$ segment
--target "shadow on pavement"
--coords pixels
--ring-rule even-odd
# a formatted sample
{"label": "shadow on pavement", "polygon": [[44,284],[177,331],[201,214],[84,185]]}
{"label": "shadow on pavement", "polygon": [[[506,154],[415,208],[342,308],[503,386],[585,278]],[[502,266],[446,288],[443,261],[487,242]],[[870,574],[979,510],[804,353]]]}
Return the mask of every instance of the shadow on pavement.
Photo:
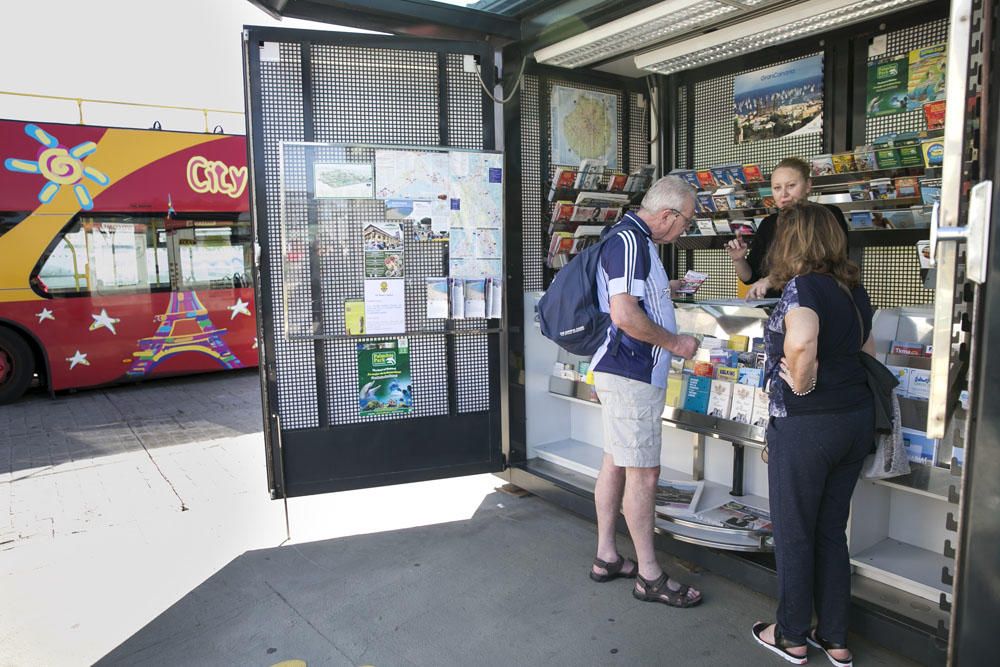
{"label": "shadow on pavement", "polygon": [[0,439],[0,475],[134,451],[262,432],[260,389],[257,368],[235,371],[164,379],[58,395],[54,400],[46,394],[34,393],[0,410],[0,431],[6,435]]}

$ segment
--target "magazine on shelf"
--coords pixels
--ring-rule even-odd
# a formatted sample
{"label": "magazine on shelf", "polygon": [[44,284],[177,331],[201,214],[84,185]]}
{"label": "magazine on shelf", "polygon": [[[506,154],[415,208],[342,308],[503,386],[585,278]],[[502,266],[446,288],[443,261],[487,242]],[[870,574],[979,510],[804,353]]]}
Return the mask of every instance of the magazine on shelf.
{"label": "magazine on shelf", "polygon": [[553,201],[557,195],[558,191],[564,189],[572,189],[577,177],[577,171],[573,169],[558,168],[554,175],[548,197],[548,201]]}
{"label": "magazine on shelf", "polygon": [[754,396],[754,387],[746,384],[737,384],[733,386],[731,409],[729,418],[733,421],[742,424],[750,424],[752,419]]}
{"label": "magazine on shelf", "polygon": [[832,154],[832,160],[835,173],[839,174],[844,173],[848,173],[856,171],[856,162],[854,152]]}
{"label": "magazine on shelf", "polygon": [[755,388],[754,403],[751,424],[755,427],[766,428],[769,421],[769,397],[763,388]]}
{"label": "magazine on shelf", "polygon": [[626,185],[628,178],[627,174],[614,174],[609,177],[607,188],[607,191],[612,192],[619,192],[623,191]]}
{"label": "magazine on shelf", "polygon": [[603,173],[604,165],[603,161],[595,159],[585,159],[581,161],[576,178],[574,182],[574,188],[580,190],[590,190],[596,188],[598,181]]}
{"label": "magazine on shelf", "polygon": [[689,481],[667,480],[659,479],[657,486],[655,500],[656,510],[668,514],[693,514],[697,511],[697,507],[704,485],[703,481]]}
{"label": "magazine on shelf", "polygon": [[[716,227],[711,219],[700,218],[695,220],[701,236],[713,236],[717,234]],[[728,227],[726,231],[728,232]]]}
{"label": "magazine on shelf", "polygon": [[724,419],[728,419],[730,415],[731,402],[734,383],[721,379],[717,379],[712,381],[707,412],[708,416]]}
{"label": "magazine on shelf", "polygon": [[722,505],[699,513],[696,516],[705,523],[731,529],[751,531],[757,533],[772,533],[772,525],[769,511],[734,501],[730,501]]}
{"label": "magazine on shelf", "polygon": [[856,147],[854,151],[855,163],[857,171],[872,171],[878,168],[874,151],[871,146],[865,145]]}
{"label": "magazine on shelf", "polygon": [[614,207],[619,208],[629,203],[629,199],[628,195],[606,192],[594,192],[588,191],[579,193],[574,203],[578,206],[589,207]]}

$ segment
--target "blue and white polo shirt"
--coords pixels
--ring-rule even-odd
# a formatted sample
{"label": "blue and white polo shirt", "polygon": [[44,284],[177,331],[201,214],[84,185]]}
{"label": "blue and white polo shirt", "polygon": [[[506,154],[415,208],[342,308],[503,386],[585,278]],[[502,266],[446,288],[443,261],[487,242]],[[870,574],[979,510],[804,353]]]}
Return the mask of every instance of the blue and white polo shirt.
{"label": "blue and white polo shirt", "polygon": [[[637,297],[650,320],[672,333],[676,333],[676,324],[668,277],[652,240],[649,228],[644,221],[632,212],[628,212],[608,233],[612,236],[603,243],[597,279],[599,305],[603,312],[610,312],[610,296],[626,293]],[[620,345],[613,356],[610,351],[611,343],[619,331],[612,323],[602,345],[592,358],[591,367],[594,371],[612,374],[662,387],[666,386],[671,354],[663,348],[632,338],[623,332]]]}

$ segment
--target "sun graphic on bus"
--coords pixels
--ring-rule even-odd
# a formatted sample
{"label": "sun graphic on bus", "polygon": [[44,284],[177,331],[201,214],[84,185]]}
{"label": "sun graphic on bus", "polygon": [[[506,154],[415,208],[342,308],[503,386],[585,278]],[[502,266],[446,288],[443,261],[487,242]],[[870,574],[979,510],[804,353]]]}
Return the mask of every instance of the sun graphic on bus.
{"label": "sun graphic on bus", "polygon": [[101,186],[107,186],[111,181],[106,175],[94,167],[83,164],[83,159],[97,150],[97,144],[89,140],[72,148],[67,148],[59,143],[58,139],[35,125],[29,124],[24,128],[27,135],[39,142],[42,146],[35,161],[18,158],[9,158],[5,160],[5,168],[14,172],[33,174],[40,174],[48,181],[39,192],[38,199],[43,204],[48,203],[64,185],[73,187],[74,194],[82,209],[88,211],[93,208],[93,199],[83,180],[87,178]]}

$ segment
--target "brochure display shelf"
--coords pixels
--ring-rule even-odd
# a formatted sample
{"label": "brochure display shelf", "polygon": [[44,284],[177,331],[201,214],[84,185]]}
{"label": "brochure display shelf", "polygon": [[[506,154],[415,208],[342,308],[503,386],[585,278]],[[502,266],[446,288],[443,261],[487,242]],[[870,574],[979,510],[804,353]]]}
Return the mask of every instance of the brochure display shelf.
{"label": "brochure display shelf", "polygon": [[[912,472],[908,475],[882,480],[859,479],[854,496],[851,518],[848,525],[849,554],[857,575],[874,579],[935,603],[951,597],[951,585],[942,579],[950,560],[945,554],[948,517],[953,510],[950,500],[957,482],[948,468],[941,465],[942,460],[950,461],[949,442],[936,442],[924,444],[923,451],[909,444]],[[877,311],[873,326],[877,357],[892,368],[909,367],[918,372],[927,364],[924,358],[892,354],[894,341],[930,345],[933,317],[931,308],[897,308]],[[926,400],[900,394],[904,438],[920,437],[920,431],[926,423]],[[913,460],[922,451],[928,460],[921,463]]]}
{"label": "brochure display shelf", "polygon": [[[925,227],[915,228],[850,230],[848,237],[849,248],[859,248],[881,246],[908,246],[929,238],[929,228]],[[726,244],[736,236],[731,233],[713,235],[702,235],[684,236],[677,239],[673,245],[679,251],[689,250],[724,249]],[[753,235],[744,235],[744,239],[748,240],[752,243]]]}

